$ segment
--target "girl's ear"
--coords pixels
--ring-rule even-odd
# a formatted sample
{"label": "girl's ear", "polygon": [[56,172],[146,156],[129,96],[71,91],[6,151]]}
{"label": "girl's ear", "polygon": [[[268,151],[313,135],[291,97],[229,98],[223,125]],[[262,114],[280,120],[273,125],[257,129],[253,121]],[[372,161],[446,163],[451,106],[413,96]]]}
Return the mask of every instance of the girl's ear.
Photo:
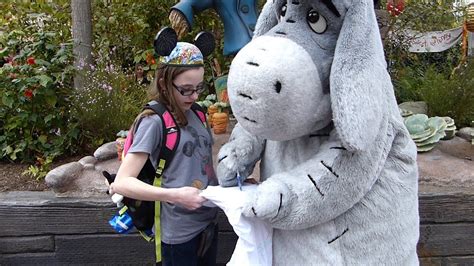
{"label": "girl's ear", "polygon": [[194,45],[199,48],[199,49],[203,55],[203,57],[207,57],[209,55],[214,51],[215,47],[215,39],[213,34],[209,32],[203,31],[199,32],[194,40]]}
{"label": "girl's ear", "polygon": [[154,41],[154,49],[156,53],[160,56],[168,56],[176,46],[177,44],[177,35],[173,28],[167,27],[163,27],[157,34]]}

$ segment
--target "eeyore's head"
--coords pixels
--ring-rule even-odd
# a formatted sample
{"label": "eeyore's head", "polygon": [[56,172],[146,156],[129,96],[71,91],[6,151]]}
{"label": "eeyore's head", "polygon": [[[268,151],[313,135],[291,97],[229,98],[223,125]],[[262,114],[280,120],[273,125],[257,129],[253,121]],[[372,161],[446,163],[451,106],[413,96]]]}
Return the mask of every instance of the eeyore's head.
{"label": "eeyore's head", "polygon": [[263,9],[258,21],[254,39],[238,53],[232,63],[229,75],[228,84],[229,95],[234,114],[241,125],[252,134],[273,140],[287,140],[297,138],[327,126],[333,120],[339,135],[348,149],[360,149],[369,137],[375,137],[376,132],[366,132],[373,127],[366,124],[370,121],[376,128],[380,125],[385,98],[384,94],[391,94],[391,83],[386,71],[381,42],[371,0],[268,0]]}

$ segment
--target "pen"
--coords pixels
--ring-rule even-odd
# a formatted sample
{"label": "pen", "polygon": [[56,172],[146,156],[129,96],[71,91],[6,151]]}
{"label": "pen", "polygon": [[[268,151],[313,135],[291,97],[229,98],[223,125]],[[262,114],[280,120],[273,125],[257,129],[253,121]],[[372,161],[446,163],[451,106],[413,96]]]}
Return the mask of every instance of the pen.
{"label": "pen", "polygon": [[238,183],[239,188],[242,192],[242,181],[241,176],[239,172],[237,172],[237,176],[236,176]]}

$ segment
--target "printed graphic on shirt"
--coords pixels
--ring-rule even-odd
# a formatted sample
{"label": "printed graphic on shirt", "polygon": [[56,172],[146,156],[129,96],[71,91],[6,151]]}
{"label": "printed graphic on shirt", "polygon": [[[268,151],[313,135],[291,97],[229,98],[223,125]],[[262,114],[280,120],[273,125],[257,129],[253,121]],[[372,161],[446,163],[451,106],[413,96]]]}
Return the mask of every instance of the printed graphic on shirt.
{"label": "printed graphic on shirt", "polygon": [[208,151],[212,149],[212,145],[204,135],[199,135],[197,130],[191,126],[187,126],[186,129],[190,133],[194,140],[190,140],[184,143],[182,151],[185,156],[190,157],[194,156],[200,160],[201,164],[201,173],[207,176],[209,180],[217,179],[213,168],[211,156]]}

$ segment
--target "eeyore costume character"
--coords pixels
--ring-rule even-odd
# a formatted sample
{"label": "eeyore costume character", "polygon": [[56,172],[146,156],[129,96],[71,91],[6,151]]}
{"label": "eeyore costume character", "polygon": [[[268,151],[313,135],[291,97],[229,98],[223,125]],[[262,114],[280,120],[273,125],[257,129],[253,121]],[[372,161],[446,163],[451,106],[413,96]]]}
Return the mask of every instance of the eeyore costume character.
{"label": "eeyore costume character", "polygon": [[268,221],[273,228],[273,261],[275,265],[418,265],[416,246],[419,235],[418,197],[416,149],[400,116],[386,64],[372,0],[268,0],[259,18],[253,40],[238,53],[231,66],[228,82],[228,89],[231,105],[238,122],[229,141],[219,152],[218,176],[222,186],[235,186],[237,171],[245,178],[252,172],[256,162],[261,159],[260,174],[262,182],[251,198],[245,199],[244,215]]}

